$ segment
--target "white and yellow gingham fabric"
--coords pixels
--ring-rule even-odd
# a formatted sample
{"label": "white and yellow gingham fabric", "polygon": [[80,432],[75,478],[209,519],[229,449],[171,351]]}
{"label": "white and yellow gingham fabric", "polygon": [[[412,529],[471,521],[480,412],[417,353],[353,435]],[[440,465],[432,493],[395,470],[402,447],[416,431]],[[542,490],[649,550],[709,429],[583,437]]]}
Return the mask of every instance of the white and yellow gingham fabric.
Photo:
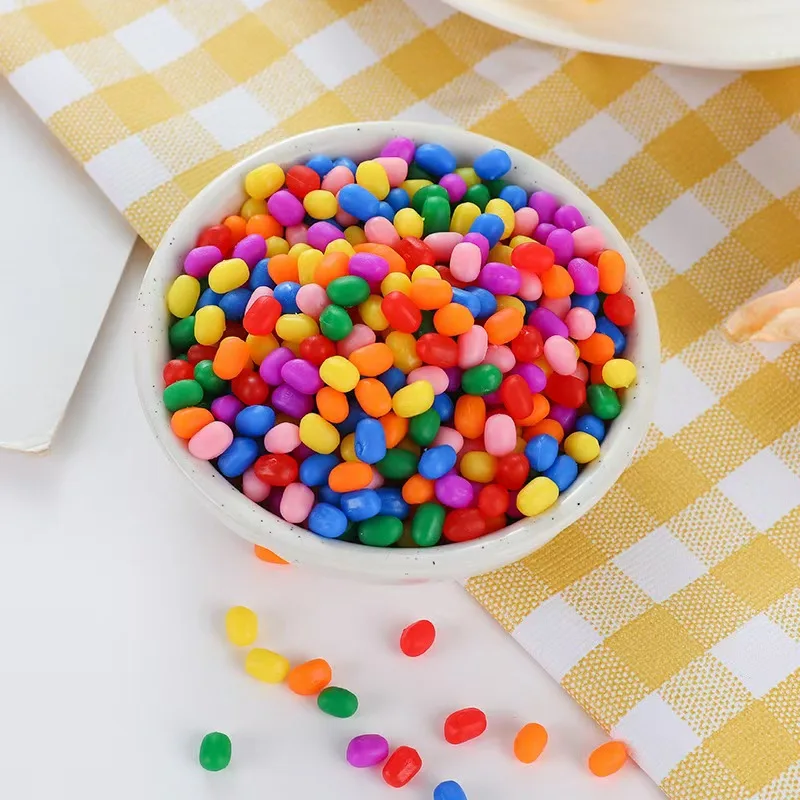
{"label": "white and yellow gingham fabric", "polygon": [[655,422],[635,462],[601,504],[538,553],[493,574],[470,580],[469,590],[608,731],[627,741],[640,764],[673,800],[797,800],[800,796],[800,349],[777,346],[732,346],[717,326],[739,303],[800,276],[800,69],[744,75],[694,70],[581,54],[525,42],[454,13],[436,0],[58,0],[29,4],[0,16],[0,64],[10,80],[148,242],[154,246],[176,213],[208,180],[243,156],[270,142],[317,126],[371,118],[421,119],[456,124],[496,137],[543,159],[587,190],[627,234],[648,275],[661,320],[664,368]]}

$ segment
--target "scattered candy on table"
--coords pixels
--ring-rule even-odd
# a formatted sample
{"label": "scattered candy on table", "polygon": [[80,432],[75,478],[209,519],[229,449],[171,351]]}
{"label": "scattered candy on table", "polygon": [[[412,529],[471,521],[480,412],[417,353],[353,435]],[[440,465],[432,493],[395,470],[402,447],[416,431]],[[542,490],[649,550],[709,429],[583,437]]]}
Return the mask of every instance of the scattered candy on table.
{"label": "scattered candy on table", "polygon": [[252,644],[256,640],[258,633],[258,619],[256,614],[249,608],[242,606],[237,606],[229,609],[225,618],[225,624],[227,636],[231,643],[238,646],[246,646]]}
{"label": "scattered candy on table", "polygon": [[467,796],[462,787],[455,781],[450,780],[439,783],[435,788],[433,794],[433,800],[467,800]]}
{"label": "scattered candy on table", "polygon": [[389,757],[382,769],[382,777],[387,784],[395,788],[400,788],[409,783],[422,767],[422,760],[418,752],[413,748],[404,745],[397,748]]}
{"label": "scattered candy on table", "polygon": [[548,735],[546,730],[540,723],[528,723],[522,727],[515,738],[513,745],[514,756],[521,762],[528,764],[532,763],[537,760],[547,745]]}
{"label": "scattered candy on table", "polygon": [[405,655],[411,657],[417,657],[427,652],[434,643],[436,632],[434,625],[428,620],[420,620],[406,627],[401,633],[400,642],[400,648]]}
{"label": "scattered candy on table", "polygon": [[349,764],[358,768],[364,768],[374,766],[383,762],[389,754],[389,743],[384,737],[377,734],[364,734],[355,737],[349,742],[346,753],[346,758]]}
{"label": "scattered candy on table", "polygon": [[621,254],[606,248],[602,232],[588,224],[579,210],[549,193],[514,184],[508,153],[494,148],[463,167],[446,147],[397,137],[361,164],[320,155],[286,169],[276,164],[263,164],[245,176],[246,199],[239,212],[202,231],[167,293],[173,358],[164,366],[164,400],[174,431],[195,457],[213,462],[220,473],[254,502],[314,535],[377,547],[426,546],[468,541],[499,530],[517,518],[545,513],[599,454],[609,425],[621,412],[625,390],[636,380],[636,367],[623,356],[636,305],[623,291],[625,265]]}
{"label": "scattered candy on table", "polygon": [[590,755],[588,761],[588,765],[591,772],[598,777],[606,777],[620,770],[624,765],[628,757],[626,745],[622,742],[613,740],[605,743],[596,748]]}
{"label": "scattered candy on table", "polygon": [[219,732],[210,732],[204,737],[201,743],[199,751],[199,763],[206,770],[215,772],[226,768],[229,764],[231,759],[232,749],[231,740],[226,734]]}
{"label": "scattered candy on table", "polygon": [[358,700],[356,695],[345,688],[328,686],[320,692],[317,699],[318,707],[326,714],[339,718],[348,718],[354,715],[358,708]]}
{"label": "scattered candy on table", "polygon": [[450,714],[446,719],[444,725],[444,737],[449,744],[462,744],[483,734],[487,726],[487,720],[484,712],[476,708],[464,708]]}

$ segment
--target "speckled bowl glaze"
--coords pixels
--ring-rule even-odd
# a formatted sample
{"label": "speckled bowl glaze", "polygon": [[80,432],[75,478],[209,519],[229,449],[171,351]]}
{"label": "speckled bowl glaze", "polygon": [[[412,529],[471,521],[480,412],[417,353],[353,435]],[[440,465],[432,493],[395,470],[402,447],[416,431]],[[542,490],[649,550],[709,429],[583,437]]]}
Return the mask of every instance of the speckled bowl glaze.
{"label": "speckled bowl glaze", "polygon": [[[609,490],[629,463],[651,420],[659,367],[660,346],[657,319],[650,293],[638,262],[619,232],[601,210],[571,182],[535,158],[495,140],[452,127],[406,122],[369,122],[315,130],[262,149],[222,174],[191,200],[171,226],[149,264],[137,301],[135,339],[135,376],[142,407],[156,439],[205,504],[226,526],[251,542],[267,547],[291,562],[369,580],[386,581],[464,577],[495,569],[537,550],[589,510]],[[236,490],[210,463],[199,461],[189,454],[184,443],[172,434],[162,398],[162,367],[170,356],[167,333],[169,317],[165,302],[166,289],[178,273],[183,255],[192,248],[200,230],[237,211],[245,198],[242,187],[245,174],[258,165],[273,161],[289,167],[318,152],[347,156],[357,161],[376,155],[385,142],[395,136],[407,136],[418,142],[438,142],[453,150],[461,164],[471,163],[478,155],[494,147],[505,147],[514,162],[509,178],[529,190],[542,188],[581,210],[588,223],[602,229],[608,246],[622,253],[628,266],[624,290],[634,298],[637,310],[636,321],[629,332],[626,356],[638,366],[638,381],[627,391],[621,414],[609,428],[598,459],[585,468],[576,481],[545,514],[521,521],[473,541],[426,548],[378,548],[326,539],[277,518]]]}

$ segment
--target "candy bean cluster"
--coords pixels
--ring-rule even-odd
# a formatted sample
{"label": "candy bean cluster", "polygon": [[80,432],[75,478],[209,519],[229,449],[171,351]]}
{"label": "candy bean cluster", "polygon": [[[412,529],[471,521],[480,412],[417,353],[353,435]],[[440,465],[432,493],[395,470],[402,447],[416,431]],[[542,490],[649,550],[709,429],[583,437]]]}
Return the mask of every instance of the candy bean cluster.
{"label": "candy bean cluster", "polygon": [[377,547],[433,545],[467,541],[501,529],[515,519],[544,513],[598,455],[609,424],[619,415],[626,388],[636,380],[636,367],[624,356],[628,329],[635,319],[634,301],[623,291],[625,263],[581,213],[546,191],[531,191],[506,179],[513,171],[509,154],[494,148],[463,167],[446,147],[395,137],[373,158],[361,162],[319,155],[287,168],[271,162],[249,172],[243,181],[247,198],[239,211],[202,231],[167,293],[173,358],[164,366],[164,400],[174,432],[196,458],[206,460],[255,503],[316,535]]}

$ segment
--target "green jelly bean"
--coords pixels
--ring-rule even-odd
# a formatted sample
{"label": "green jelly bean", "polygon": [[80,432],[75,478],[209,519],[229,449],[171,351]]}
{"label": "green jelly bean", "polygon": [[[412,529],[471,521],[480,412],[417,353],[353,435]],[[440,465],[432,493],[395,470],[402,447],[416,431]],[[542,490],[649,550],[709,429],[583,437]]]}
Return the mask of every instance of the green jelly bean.
{"label": "green jelly bean", "polygon": [[320,328],[323,335],[333,341],[339,341],[343,339],[351,333],[353,329],[353,323],[347,311],[339,305],[329,305],[322,312],[319,319]]}
{"label": "green jelly bean", "polygon": [[426,236],[435,233],[448,231],[450,222],[451,210],[449,201],[445,198],[434,196],[430,196],[424,202],[422,214],[424,224],[423,235]]}
{"label": "green jelly bean", "polygon": [[396,517],[379,515],[363,521],[359,525],[358,533],[359,541],[365,545],[377,547],[387,547],[396,543],[403,534],[403,521]]}
{"label": "green jelly bean", "polygon": [[212,360],[204,360],[197,363],[194,370],[194,379],[199,383],[203,390],[207,395],[218,396],[226,392],[228,387],[228,382],[221,379],[214,373]]}
{"label": "green jelly bean", "polygon": [[412,521],[411,534],[414,541],[419,547],[429,547],[437,544],[441,538],[446,511],[444,507],[437,503],[430,502],[421,504],[418,508]]}
{"label": "green jelly bean", "polygon": [[614,389],[604,384],[592,384],[587,389],[587,399],[592,412],[598,417],[603,420],[610,420],[615,418],[621,413],[621,405],[618,397]]}
{"label": "green jelly bean", "polygon": [[416,162],[412,162],[409,166],[407,177],[408,180],[428,180],[435,182],[433,177],[419,166]]}
{"label": "green jelly bean", "polygon": [[499,197],[503,189],[507,187],[509,183],[502,179],[486,181],[484,184],[487,188],[492,198],[496,198]]}
{"label": "green jelly bean", "polygon": [[461,202],[471,202],[478,206],[482,213],[491,198],[489,190],[484,184],[477,184],[468,188]]}
{"label": "green jelly bean", "polygon": [[433,197],[439,197],[447,200],[449,205],[449,196],[445,188],[435,183],[428,186],[424,186],[416,192],[411,201],[411,207],[421,215],[423,215],[424,204],[427,199]]}
{"label": "green jelly bean", "polygon": [[440,428],[441,424],[441,420],[438,413],[432,408],[424,412],[411,418],[409,422],[409,435],[414,442],[423,447],[427,447],[432,443]]}
{"label": "green jelly bean", "polygon": [[191,315],[174,323],[169,329],[169,340],[174,352],[185,352],[190,347],[196,343],[194,332],[195,316]]}
{"label": "green jelly bean", "polygon": [[358,708],[358,700],[357,696],[348,690],[343,688],[332,686],[328,686],[319,693],[317,700],[318,707],[325,713],[331,716],[342,718],[348,718],[353,716],[356,712]]}
{"label": "green jelly bean", "polygon": [[334,279],[327,287],[327,293],[331,302],[337,305],[347,308],[355,306],[365,301],[370,296],[370,290],[368,282],[359,276],[349,275]]}
{"label": "green jelly bean", "polygon": [[180,409],[188,407],[195,406],[203,400],[203,388],[196,380],[188,379],[183,379],[165,387],[163,394],[164,403],[166,407],[170,412],[174,412]]}
{"label": "green jelly bean", "polygon": [[411,521],[406,519],[403,523],[403,532],[400,538],[396,543],[395,546],[399,548],[412,548],[417,546],[412,537],[411,532]]}
{"label": "green jelly bean", "polygon": [[491,364],[483,364],[471,368],[465,371],[462,376],[461,383],[461,388],[466,394],[475,395],[486,395],[498,389],[502,380],[502,374],[498,368]]}
{"label": "green jelly bean", "polygon": [[386,478],[396,480],[404,480],[416,473],[419,459],[415,454],[401,448],[393,448],[388,450],[384,458],[377,462],[375,466],[380,474]]}
{"label": "green jelly bean", "polygon": [[336,539],[340,541],[350,542],[354,543],[358,541],[357,528],[357,522],[349,521],[344,533]]}
{"label": "green jelly bean", "polygon": [[418,338],[427,333],[435,332],[435,327],[433,321],[434,311],[422,311],[421,313],[422,319],[419,327],[413,335]]}
{"label": "green jelly bean", "polygon": [[199,753],[199,763],[205,769],[212,772],[219,771],[226,768],[230,764],[232,750],[230,738],[226,734],[218,732],[211,732],[204,737],[201,743]]}

